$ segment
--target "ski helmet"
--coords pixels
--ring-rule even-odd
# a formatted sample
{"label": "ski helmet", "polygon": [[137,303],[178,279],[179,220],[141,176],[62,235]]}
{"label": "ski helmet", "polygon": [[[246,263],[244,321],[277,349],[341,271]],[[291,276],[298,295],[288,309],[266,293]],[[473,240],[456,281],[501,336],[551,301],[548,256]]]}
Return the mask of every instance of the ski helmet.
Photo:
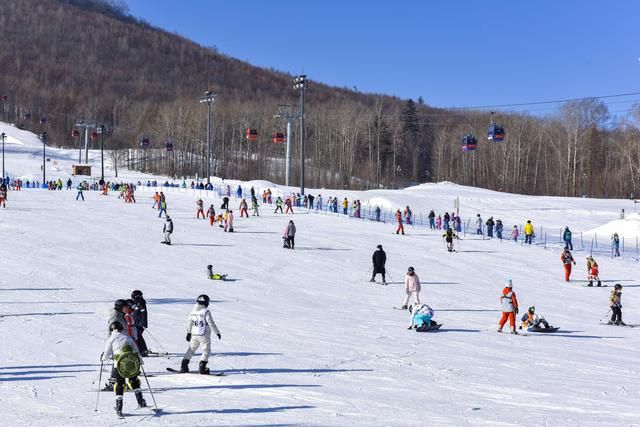
{"label": "ski helmet", "polygon": [[134,301],[135,300],[143,297],[143,294],[141,290],[134,290],[133,292],[132,290],[131,297]]}
{"label": "ski helmet", "polygon": [[528,312],[530,313],[534,313],[535,311],[535,306],[532,306],[528,308]]}
{"label": "ski helmet", "polygon": [[166,221],[170,221],[171,219],[169,215],[166,216]]}
{"label": "ski helmet", "polygon": [[381,244],[379,244],[378,246],[377,244],[377,249],[378,249],[382,250],[383,248]]}
{"label": "ski helmet", "polygon": [[128,306],[129,305],[127,301],[123,299],[119,299],[114,302],[114,307],[117,311],[121,311],[124,306]]}
{"label": "ski helmet", "polygon": [[410,266],[408,269],[409,274],[410,273],[414,272],[414,267]]}
{"label": "ski helmet", "polygon": [[508,288],[512,288],[513,286],[512,279],[507,279],[505,286]]}
{"label": "ski helmet", "polygon": [[210,299],[207,294],[203,294],[197,297],[197,303],[206,307],[208,307],[210,300]]}
{"label": "ski helmet", "polygon": [[123,330],[123,325],[118,321],[113,321],[109,326],[109,330],[112,331],[116,330],[121,331]]}
{"label": "ski helmet", "polygon": [[622,289],[622,285],[618,283],[619,284],[615,284],[614,288],[617,290],[621,290]]}
{"label": "ski helmet", "polygon": [[212,270],[212,266],[213,267],[210,263],[210,265],[207,265],[207,269],[210,270]]}

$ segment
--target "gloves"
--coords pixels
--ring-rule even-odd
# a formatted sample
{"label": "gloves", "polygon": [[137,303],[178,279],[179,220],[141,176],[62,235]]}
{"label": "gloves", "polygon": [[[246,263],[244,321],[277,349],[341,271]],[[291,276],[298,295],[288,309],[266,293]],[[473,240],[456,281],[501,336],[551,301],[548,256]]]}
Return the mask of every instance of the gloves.
{"label": "gloves", "polygon": [[522,326],[519,326],[519,329],[522,330]]}
{"label": "gloves", "polygon": [[221,334],[219,333],[218,332],[217,336],[220,341],[221,339]]}
{"label": "gloves", "polygon": [[186,336],[186,341],[189,342],[190,342],[191,338],[191,333],[187,333]]}

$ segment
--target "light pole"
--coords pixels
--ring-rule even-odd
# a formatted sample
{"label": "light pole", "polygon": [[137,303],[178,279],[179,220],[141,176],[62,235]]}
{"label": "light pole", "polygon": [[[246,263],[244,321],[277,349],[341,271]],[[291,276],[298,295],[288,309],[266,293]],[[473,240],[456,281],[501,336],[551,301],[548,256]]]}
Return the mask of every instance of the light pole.
{"label": "light pole", "polygon": [[46,181],[46,143],[48,136],[47,132],[42,132],[41,137],[43,144],[43,164],[42,168],[43,174],[43,179],[42,183],[44,184]]}
{"label": "light pole", "polygon": [[2,181],[4,181],[5,177],[5,141],[6,135],[4,132],[0,134],[0,138],[2,139]]}
{"label": "light pole", "polygon": [[105,125],[101,124],[99,128],[100,129],[101,139],[101,180],[104,181],[104,143]]}
{"label": "light pole", "polygon": [[212,104],[215,100],[216,95],[210,90],[206,90],[203,97],[198,98],[200,103],[206,103],[208,108],[207,127],[207,185],[211,184],[210,183],[211,171],[211,110]]}
{"label": "light pole", "polygon": [[5,106],[8,99],[8,96],[6,95],[2,95],[0,98],[0,99],[2,102],[2,120],[6,122]]}
{"label": "light pole", "polygon": [[291,183],[291,157],[292,153],[291,144],[291,127],[293,120],[294,120],[300,117],[300,113],[291,111],[291,105],[279,105],[279,113],[273,116],[276,118],[285,118],[287,125],[286,135],[287,135],[286,143],[285,166],[285,185],[290,187]]}
{"label": "light pole", "polygon": [[294,89],[300,89],[300,181],[301,195],[304,195],[304,181],[305,175],[304,152],[304,93],[306,86],[306,75],[298,75],[294,80]]}

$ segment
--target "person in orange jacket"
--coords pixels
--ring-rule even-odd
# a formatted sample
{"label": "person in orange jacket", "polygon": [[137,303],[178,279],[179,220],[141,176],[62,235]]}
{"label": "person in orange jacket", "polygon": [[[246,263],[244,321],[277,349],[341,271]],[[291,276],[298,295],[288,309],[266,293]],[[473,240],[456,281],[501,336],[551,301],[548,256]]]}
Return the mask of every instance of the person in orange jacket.
{"label": "person in orange jacket", "polygon": [[516,295],[512,288],[512,280],[508,279],[502,292],[502,296],[499,298],[502,306],[502,316],[500,320],[497,332],[502,332],[502,329],[508,319],[510,321],[511,334],[517,334],[515,322],[515,317],[518,313],[518,304]]}
{"label": "person in orange jacket", "polygon": [[157,191],[154,195],[153,198],[154,202],[152,208],[153,209],[157,207],[159,210],[160,208],[160,202],[161,198]]}
{"label": "person in orange jacket", "polygon": [[397,209],[395,216],[398,222],[398,226],[396,230],[396,234],[398,234],[401,232],[402,235],[404,235],[404,229],[402,219],[402,214],[400,210],[401,209]]}
{"label": "person in orange jacket", "polygon": [[571,264],[576,265],[576,263],[571,253],[568,248],[565,247],[561,255],[561,259],[563,263],[565,272],[565,281],[569,283],[572,268]]}

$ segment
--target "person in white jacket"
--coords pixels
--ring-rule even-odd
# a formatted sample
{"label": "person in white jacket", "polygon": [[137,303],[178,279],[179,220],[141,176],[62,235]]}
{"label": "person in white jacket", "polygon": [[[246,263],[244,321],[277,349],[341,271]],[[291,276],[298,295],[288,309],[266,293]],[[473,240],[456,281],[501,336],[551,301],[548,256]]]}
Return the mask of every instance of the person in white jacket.
{"label": "person in white jacket", "polygon": [[211,331],[221,340],[221,334],[212,318],[211,313],[208,307],[210,300],[208,296],[203,294],[198,297],[195,305],[189,316],[186,339],[190,343],[188,349],[183,358],[181,366],[180,372],[184,373],[189,372],[188,364],[193,355],[198,349],[202,347],[202,354],[199,365],[199,373],[207,375],[211,371],[206,367],[210,355],[211,341]]}
{"label": "person in white jacket", "polygon": [[145,407],[147,406],[142,394],[138,377],[138,368],[131,371],[127,371],[117,363],[121,358],[132,357],[136,358],[141,363],[138,347],[132,337],[128,336],[124,330],[124,326],[118,321],[114,321],[110,325],[111,334],[106,344],[105,349],[101,357],[102,362],[113,359],[116,367],[115,372],[115,381],[114,388],[116,396],[116,411],[119,416],[122,416],[123,398],[125,383],[128,380],[130,388],[133,389],[139,407]]}
{"label": "person in white jacket", "polygon": [[411,295],[415,293],[415,298],[417,303],[420,303],[419,292],[420,294],[421,286],[420,281],[418,276],[415,272],[413,267],[409,267],[407,274],[405,278],[405,298],[403,304],[401,308],[404,310],[408,309],[408,305]]}

